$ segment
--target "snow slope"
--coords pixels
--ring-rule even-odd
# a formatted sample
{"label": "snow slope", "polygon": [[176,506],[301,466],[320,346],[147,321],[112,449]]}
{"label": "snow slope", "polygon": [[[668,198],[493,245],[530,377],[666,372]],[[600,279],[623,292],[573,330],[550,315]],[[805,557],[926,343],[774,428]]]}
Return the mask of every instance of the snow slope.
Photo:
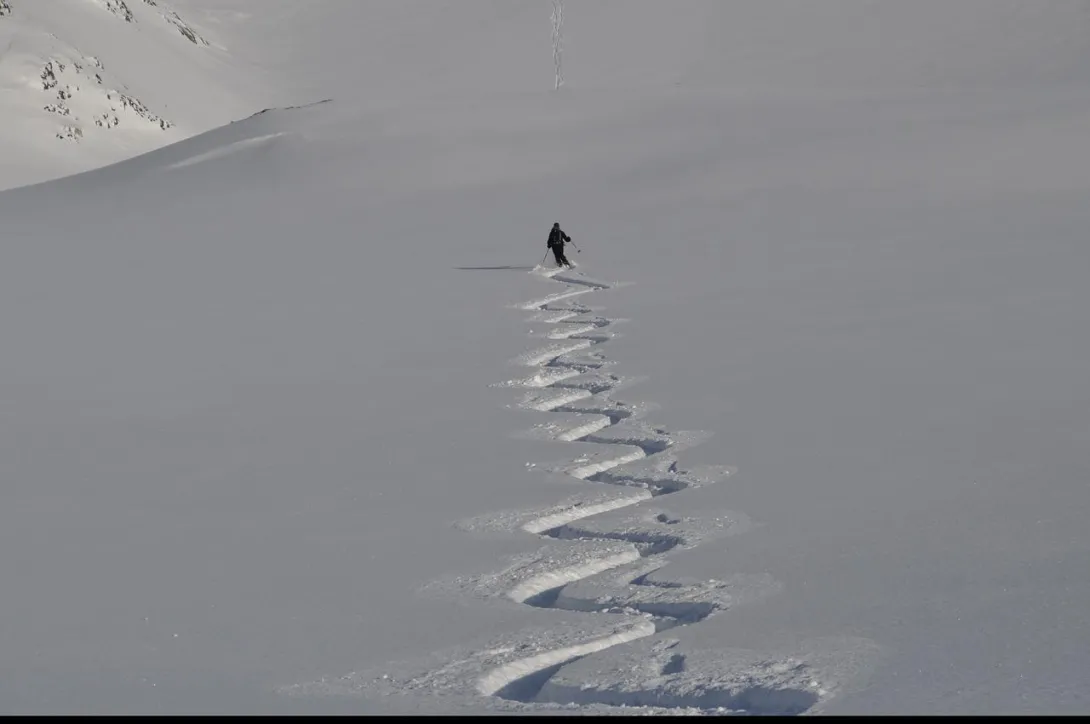
{"label": "snow slope", "polygon": [[196,26],[168,0],[6,0],[0,14],[0,121],[6,131],[0,136],[0,189],[42,181],[102,166],[182,139],[259,110],[268,86],[260,70],[222,45],[203,27]]}
{"label": "snow slope", "polygon": [[[683,0],[671,4],[646,0],[569,0],[564,6],[563,63],[566,85],[572,89],[656,88],[673,83],[759,92],[868,89],[946,89],[1068,84],[1077,87],[1086,75],[1090,14],[1082,0],[968,0],[956,3],[934,0],[895,3],[878,0],[731,0]],[[525,92],[553,88],[551,0],[321,0],[317,3],[270,0],[254,5],[254,0],[173,0],[196,18],[204,6],[248,12],[245,37],[232,38],[232,46],[261,57],[285,84],[318,97],[353,94],[376,103],[399,102],[408,98],[504,91]]]}
{"label": "snow slope", "polygon": [[[469,712],[652,713],[1071,713],[1085,711],[1087,654],[1087,388],[1083,380],[1086,246],[1090,93],[1073,86],[1085,3],[912,3],[830,2],[788,27],[772,21],[814,4],[693,2],[666,17],[655,2],[565,4],[565,88],[552,93],[546,3],[442,3],[425,19],[408,4],[323,3],[318,11],[223,0],[222,13],[254,13],[249,41],[237,25],[230,44],[258,58],[258,30],[298,34],[297,57],[262,57],[261,72],[286,71],[283,106],[109,167],[0,194],[6,263],[0,267],[1,407],[0,712],[373,713]],[[740,48],[690,42],[698,26],[773,28],[783,51],[728,65]],[[578,243],[573,272],[536,268],[555,219]],[[365,16],[387,34],[422,41],[376,45],[388,62],[381,74],[349,38]],[[487,15],[515,56],[498,63],[471,33]],[[869,49],[856,30],[895,21],[906,37]],[[534,69],[517,38],[533,17],[546,41]],[[367,82],[344,85],[318,71],[335,56]],[[625,43],[657,36],[661,55],[655,64]],[[201,18],[199,0],[177,1],[179,10]]]}
{"label": "snow slope", "polygon": [[[224,0],[5,0],[8,13],[0,16],[0,86],[4,99],[0,120],[9,131],[0,138],[0,188],[32,183],[101,166],[178,140],[268,107],[295,105],[329,97],[367,99],[373,108],[396,106],[407,100],[506,92],[532,92],[552,86],[550,2],[543,0]],[[820,5],[802,0],[686,0],[668,5],[647,0],[591,0],[567,5],[563,54],[566,85],[573,89],[657,88],[673,84],[693,88],[727,88],[748,93],[871,90],[1001,88],[1013,85],[1079,86],[1087,72],[1090,14],[1082,0],[968,0],[952,4],[939,0],[894,3],[871,0],[828,0]]]}

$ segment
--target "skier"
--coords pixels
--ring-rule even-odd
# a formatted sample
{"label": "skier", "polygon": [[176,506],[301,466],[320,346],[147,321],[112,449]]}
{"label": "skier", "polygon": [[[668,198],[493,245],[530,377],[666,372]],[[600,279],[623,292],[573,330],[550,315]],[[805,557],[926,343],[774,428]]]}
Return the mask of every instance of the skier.
{"label": "skier", "polygon": [[571,238],[561,230],[559,222],[555,222],[548,237],[547,247],[553,251],[554,256],[557,266],[566,266],[571,269],[574,266],[566,257],[564,253],[564,246],[565,242],[571,242]]}

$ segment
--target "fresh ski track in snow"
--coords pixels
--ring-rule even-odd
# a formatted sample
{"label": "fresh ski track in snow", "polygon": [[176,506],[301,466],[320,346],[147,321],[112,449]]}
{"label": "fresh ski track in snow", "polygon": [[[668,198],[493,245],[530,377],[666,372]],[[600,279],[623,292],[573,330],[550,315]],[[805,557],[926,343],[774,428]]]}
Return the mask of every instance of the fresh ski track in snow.
{"label": "fresh ski track in snow", "polygon": [[[466,531],[522,531],[550,541],[533,554],[516,556],[502,572],[438,581],[431,588],[449,594],[507,601],[543,609],[591,613],[601,622],[581,626],[564,623],[524,632],[520,640],[504,637],[475,648],[435,654],[438,661],[398,674],[367,675],[363,673],[282,689],[287,694],[430,694],[457,698],[489,697],[500,710],[555,709],[575,713],[675,713],[698,714],[802,714],[827,700],[877,652],[871,641],[850,639],[815,640],[803,652],[701,651],[685,654],[674,651],[678,640],[652,638],[664,630],[697,624],[714,614],[780,591],[780,584],[766,575],[735,575],[724,581],[678,581],[656,575],[670,550],[692,548],[711,538],[743,532],[752,524],[738,512],[679,518],[660,508],[639,508],[648,501],[725,480],[734,470],[723,465],[680,470],[676,453],[706,440],[705,432],[663,430],[642,421],[657,406],[616,400],[614,392],[639,380],[608,373],[612,361],[595,348],[613,339],[609,328],[621,320],[596,315],[591,308],[568,300],[618,286],[589,279],[577,271],[537,268],[531,273],[566,285],[564,290],[516,306],[534,313],[530,321],[550,325],[547,346],[523,354],[513,362],[535,369],[531,376],[494,385],[529,390],[519,406],[561,417],[522,434],[526,438],[592,445],[576,459],[545,467],[590,487],[545,510],[518,510],[489,514],[457,524]],[[647,638],[644,647],[620,656],[620,666],[601,653]],[[595,662],[591,674],[581,674],[575,664],[582,659]]]}
{"label": "fresh ski track in snow", "polygon": [[[560,302],[611,288],[609,284],[588,279],[580,273],[558,269],[537,272],[568,287],[564,290],[520,305],[521,309],[547,315],[539,320],[556,327],[545,337],[571,343],[550,345],[521,357],[521,364],[540,368],[532,378],[505,384],[557,391],[553,395],[530,394],[522,406],[545,412],[565,412],[575,416],[575,424],[555,433],[555,439],[600,445],[602,452],[587,454],[559,469],[573,478],[635,488],[639,493],[591,505],[576,505],[526,521],[521,529],[541,536],[577,542],[575,562],[567,565],[564,554],[545,556],[546,566],[507,591],[508,598],[532,606],[631,615],[636,625],[617,633],[515,660],[489,670],[477,683],[479,693],[530,703],[551,701],[542,691],[550,676],[566,664],[603,650],[649,636],[673,626],[694,623],[732,604],[734,591],[725,586],[700,587],[649,583],[646,577],[664,563],[650,560],[677,546],[698,542],[659,532],[679,523],[662,514],[640,524],[577,528],[571,524],[700,484],[716,482],[732,472],[728,469],[702,480],[677,474],[674,453],[686,435],[675,435],[637,423],[640,414],[608,396],[626,380],[599,371],[607,363],[604,355],[588,366],[567,355],[609,342],[612,319],[599,316],[588,318],[592,310],[583,306],[556,306]],[[656,458],[658,476],[647,478],[623,472],[627,465]],[[622,704],[607,697],[577,696],[566,691],[556,704],[579,703]],[[666,596],[657,598],[641,595],[641,587]],[[584,595],[564,595],[583,583]]]}

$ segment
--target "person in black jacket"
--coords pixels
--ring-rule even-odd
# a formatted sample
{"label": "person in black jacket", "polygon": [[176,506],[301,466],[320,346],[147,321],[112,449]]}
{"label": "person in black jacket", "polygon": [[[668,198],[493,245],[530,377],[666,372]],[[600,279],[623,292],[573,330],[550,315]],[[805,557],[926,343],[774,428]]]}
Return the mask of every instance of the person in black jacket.
{"label": "person in black jacket", "polygon": [[570,268],[574,266],[566,257],[564,253],[564,246],[565,242],[570,242],[571,238],[561,230],[559,222],[555,222],[548,237],[547,247],[552,250],[557,266],[566,266]]}

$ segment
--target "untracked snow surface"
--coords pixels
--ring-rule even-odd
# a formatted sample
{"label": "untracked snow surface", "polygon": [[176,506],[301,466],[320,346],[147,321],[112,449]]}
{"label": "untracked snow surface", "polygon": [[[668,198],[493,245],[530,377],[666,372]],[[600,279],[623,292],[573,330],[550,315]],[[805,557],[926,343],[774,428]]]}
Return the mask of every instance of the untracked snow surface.
{"label": "untracked snow surface", "polygon": [[[888,2],[572,0],[563,4],[563,86],[555,92],[549,1],[125,0],[141,27],[258,80],[229,96],[233,115],[182,82],[171,111],[195,120],[147,153],[72,176],[0,192],[0,713],[298,713],[1073,714],[1090,710],[1090,463],[1090,386],[1086,383],[1090,194],[1089,2],[990,0]],[[42,125],[19,100],[0,109],[25,174],[3,164],[7,187],[56,176],[55,159],[36,150]],[[2,0],[0,19],[113,47],[86,22],[44,14],[42,0]],[[573,270],[540,263],[554,220],[574,238]],[[163,60],[119,60],[106,68],[134,86]],[[202,47],[157,14],[166,6],[214,41]],[[65,2],[124,25],[112,0]]]}

